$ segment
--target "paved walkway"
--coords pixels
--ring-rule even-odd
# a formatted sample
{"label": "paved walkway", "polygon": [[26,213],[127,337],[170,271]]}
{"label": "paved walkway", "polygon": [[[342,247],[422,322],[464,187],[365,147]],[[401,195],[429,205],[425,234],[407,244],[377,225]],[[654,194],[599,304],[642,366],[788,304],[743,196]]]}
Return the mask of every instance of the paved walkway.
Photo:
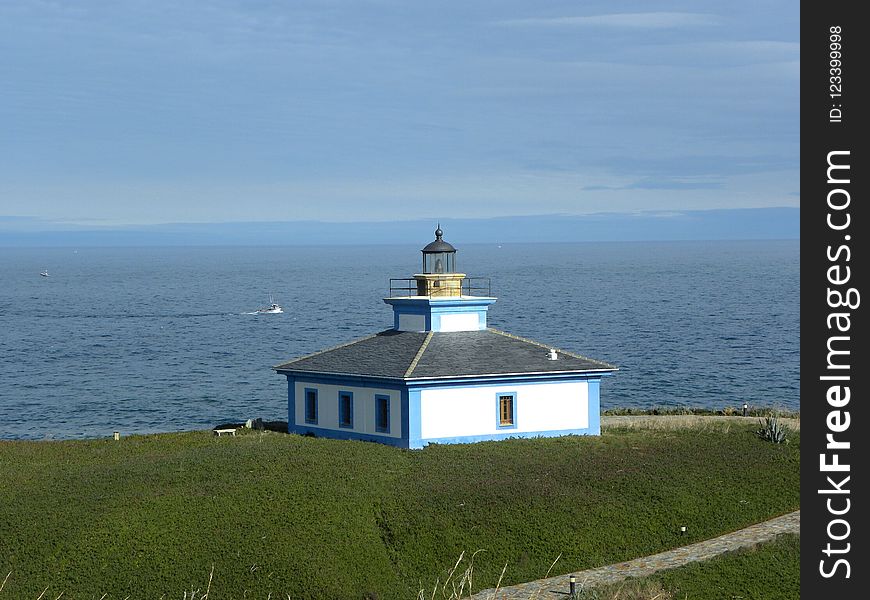
{"label": "paved walkway", "polygon": [[[707,560],[725,552],[752,546],[758,543],[768,541],[783,533],[800,533],[800,510],[715,538],[661,553],[617,564],[576,572],[577,590],[583,585],[591,586],[618,582],[630,577],[643,577],[661,570],[682,566],[691,562]],[[569,578],[567,574],[495,590],[484,590],[472,596],[472,600],[564,600],[568,599]]]}

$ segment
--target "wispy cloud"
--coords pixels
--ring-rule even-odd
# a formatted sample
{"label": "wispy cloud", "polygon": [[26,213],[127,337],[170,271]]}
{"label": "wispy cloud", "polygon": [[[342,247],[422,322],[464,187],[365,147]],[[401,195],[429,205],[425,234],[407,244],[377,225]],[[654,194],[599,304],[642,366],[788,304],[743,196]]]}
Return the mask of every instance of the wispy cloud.
{"label": "wispy cloud", "polygon": [[360,219],[418,217],[435,207],[454,216],[525,214],[529,211],[576,212],[795,205],[799,149],[799,10],[791,0],[722,0],[657,6],[633,0],[583,3],[561,0],[540,8],[517,2],[408,3],[408,10],[394,11],[390,2],[248,2],[209,0],[195,4],[156,0],[40,0],[0,2],[0,112],[5,134],[0,137],[0,215],[26,215],[78,222],[102,218],[114,223],[244,220],[252,213],[247,197],[272,206],[274,219]]}
{"label": "wispy cloud", "polygon": [[569,16],[513,19],[498,21],[499,25],[516,26],[579,27],[603,27],[641,29],[664,29],[715,25],[721,22],[720,18],[715,15],[699,13],[675,12],[646,12],[642,13],[618,13],[584,16]]}
{"label": "wispy cloud", "polygon": [[646,177],[640,180],[629,183],[625,185],[589,185],[582,188],[585,191],[618,190],[708,190],[721,189],[723,186],[723,182],[703,177]]}

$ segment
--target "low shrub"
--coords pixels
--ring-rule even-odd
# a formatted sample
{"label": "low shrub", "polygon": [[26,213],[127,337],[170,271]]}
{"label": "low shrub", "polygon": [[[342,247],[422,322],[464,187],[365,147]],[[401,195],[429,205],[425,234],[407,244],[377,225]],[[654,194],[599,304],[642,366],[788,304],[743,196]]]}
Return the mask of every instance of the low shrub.
{"label": "low shrub", "polygon": [[756,432],[757,436],[764,440],[778,444],[787,442],[788,428],[778,420],[777,416],[768,416],[763,421],[759,421],[760,427]]}

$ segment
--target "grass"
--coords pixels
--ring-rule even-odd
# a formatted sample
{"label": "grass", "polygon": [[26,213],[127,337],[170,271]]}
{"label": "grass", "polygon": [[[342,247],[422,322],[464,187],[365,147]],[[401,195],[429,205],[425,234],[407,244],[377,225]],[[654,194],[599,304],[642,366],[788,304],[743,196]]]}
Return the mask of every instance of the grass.
{"label": "grass", "polygon": [[254,431],[237,437],[213,437],[210,432],[133,436],[120,441],[0,442],[0,577],[11,572],[0,598],[91,598],[178,598],[207,590],[209,600],[236,598],[412,598],[444,577],[459,555],[474,556],[474,591],[543,577],[559,554],[553,575],[618,562],[718,535],[799,507],[799,432],[791,433],[788,444],[771,444],[756,438],[754,420],[721,428],[665,430],[609,429],[603,436],[522,440],[430,447],[422,451],[405,451],[372,443],[336,441]]}
{"label": "grass", "polygon": [[667,414],[669,415],[606,415],[602,417],[601,422],[602,431],[606,432],[612,429],[658,429],[662,430],[691,429],[695,432],[700,434],[706,431],[728,431],[733,425],[740,429],[748,423],[754,423],[757,432],[759,427],[763,427],[767,419],[774,419],[790,431],[800,429],[800,420],[796,417],[771,417],[759,418],[735,416],[687,415]]}
{"label": "grass", "polygon": [[[605,416],[639,416],[648,415],[652,416],[667,415],[732,416],[742,416],[742,407],[735,407],[727,406],[720,409],[716,409],[701,407],[677,406],[665,406],[667,407],[643,408],[616,408],[603,410],[601,414]],[[799,419],[801,412],[767,407],[753,407],[748,408],[747,417],[760,417],[777,416],[795,419]]]}
{"label": "grass", "polygon": [[585,598],[581,595],[580,600],[704,600],[716,598],[736,599],[792,600],[800,597],[800,539],[798,535],[780,535],[775,540],[750,548],[724,554],[711,560],[661,572],[645,578],[630,580],[589,590]]}

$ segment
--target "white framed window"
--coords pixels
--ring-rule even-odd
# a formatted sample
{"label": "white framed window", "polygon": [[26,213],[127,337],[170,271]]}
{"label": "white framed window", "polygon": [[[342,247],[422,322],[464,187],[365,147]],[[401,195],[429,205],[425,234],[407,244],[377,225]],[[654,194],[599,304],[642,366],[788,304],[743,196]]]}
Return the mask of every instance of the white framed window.
{"label": "white framed window", "polygon": [[516,402],[517,396],[516,392],[500,392],[496,394],[496,421],[498,429],[508,429],[517,427],[516,408]]}

